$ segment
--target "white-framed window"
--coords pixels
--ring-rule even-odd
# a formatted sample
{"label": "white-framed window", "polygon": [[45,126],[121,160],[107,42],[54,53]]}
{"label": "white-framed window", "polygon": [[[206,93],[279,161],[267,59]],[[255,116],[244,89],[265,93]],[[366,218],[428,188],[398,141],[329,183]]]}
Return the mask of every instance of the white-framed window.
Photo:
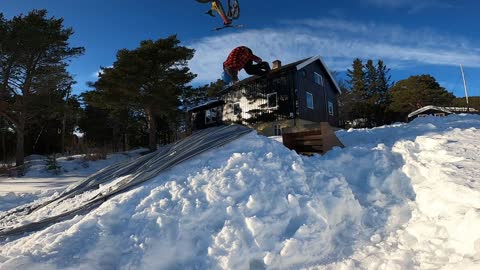
{"label": "white-framed window", "polygon": [[275,92],[267,95],[267,108],[276,108],[278,106],[278,102],[277,93]]}
{"label": "white-framed window", "polygon": [[211,124],[217,122],[219,114],[218,113],[216,108],[214,108],[212,109],[206,110],[205,115],[205,124]]}
{"label": "white-framed window", "polygon": [[322,75],[318,74],[320,73],[314,72],[314,82],[319,85],[323,86],[324,84]]}
{"label": "white-framed window", "polygon": [[312,93],[308,92],[306,92],[306,102],[307,108],[311,109],[315,109],[314,108],[313,96]]}
{"label": "white-framed window", "polygon": [[439,117],[444,117],[445,115],[445,113],[435,113],[434,116]]}
{"label": "white-framed window", "polygon": [[329,115],[334,116],[334,106],[332,102],[328,101],[328,109]]}
{"label": "white-framed window", "polygon": [[282,134],[282,129],[281,125],[275,124],[274,127],[274,136],[281,136]]}
{"label": "white-framed window", "polygon": [[242,112],[240,105],[240,103],[234,103],[233,106],[233,114],[236,115],[237,115],[241,114],[241,110]]}

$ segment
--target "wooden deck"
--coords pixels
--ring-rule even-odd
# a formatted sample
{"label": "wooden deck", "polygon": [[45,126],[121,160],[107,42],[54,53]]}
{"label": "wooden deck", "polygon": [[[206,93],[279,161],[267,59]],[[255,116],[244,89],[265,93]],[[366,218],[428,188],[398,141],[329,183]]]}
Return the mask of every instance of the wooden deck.
{"label": "wooden deck", "polygon": [[283,144],[290,149],[295,151],[300,154],[306,155],[321,154],[323,155],[334,147],[345,147],[336,136],[330,125],[326,121],[318,124],[301,127],[286,128],[282,130],[282,134]]}

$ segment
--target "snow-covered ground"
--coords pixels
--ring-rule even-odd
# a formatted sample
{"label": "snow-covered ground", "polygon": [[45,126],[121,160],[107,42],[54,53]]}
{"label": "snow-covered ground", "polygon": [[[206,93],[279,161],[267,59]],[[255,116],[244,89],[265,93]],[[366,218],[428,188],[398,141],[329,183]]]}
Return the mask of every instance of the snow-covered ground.
{"label": "snow-covered ground", "polygon": [[[167,171],[138,187],[116,196],[89,213],[56,224],[35,233],[0,243],[0,269],[389,269],[480,269],[480,116],[452,115],[445,118],[422,118],[407,124],[399,124],[372,129],[341,131],[336,133],[345,145],[344,149],[336,148],[323,156],[303,157],[285,148],[278,141],[251,133],[219,149],[205,153]],[[19,205],[23,199],[14,193],[0,195],[0,206],[10,200],[13,205]],[[50,190],[27,199],[48,197]],[[65,209],[75,204],[75,198],[64,202]],[[56,177],[65,180],[64,174]],[[43,179],[38,175],[31,179]]]}
{"label": "snow-covered ground", "polygon": [[59,168],[57,172],[47,170],[48,164],[48,157],[39,155],[33,155],[26,157],[25,162],[27,169],[24,177],[13,178],[13,177],[0,177],[0,211],[4,211],[23,204],[31,202],[37,198],[51,195],[66,188],[69,185],[79,181],[107,166],[120,161],[130,158],[138,157],[140,152],[147,150],[145,149],[138,149],[122,153],[109,155],[106,160],[90,161],[85,160],[82,155],[57,158],[57,164]]}

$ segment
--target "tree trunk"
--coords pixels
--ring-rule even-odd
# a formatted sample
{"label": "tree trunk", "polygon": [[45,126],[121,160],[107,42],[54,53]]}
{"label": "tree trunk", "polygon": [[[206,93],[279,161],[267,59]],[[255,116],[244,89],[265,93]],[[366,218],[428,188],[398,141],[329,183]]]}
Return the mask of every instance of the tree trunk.
{"label": "tree trunk", "polygon": [[120,135],[118,122],[113,125],[113,131],[112,129],[113,135],[112,148],[113,152],[118,152],[119,146],[119,144],[121,140]]}
{"label": "tree trunk", "polygon": [[66,120],[67,116],[65,111],[62,119],[61,142],[61,154],[64,155],[65,153],[66,135]]}
{"label": "tree trunk", "polygon": [[[1,144],[2,154],[2,158],[3,162],[7,163],[7,153],[5,139],[6,136],[4,131],[3,133],[3,127],[2,125],[2,130],[0,131],[1,137]],[[3,124],[3,122],[1,123]]]}
{"label": "tree trunk", "polygon": [[129,150],[128,134],[126,133],[124,133],[123,136],[124,140],[123,141],[123,151],[125,152]]}
{"label": "tree trunk", "polygon": [[146,110],[148,122],[149,136],[149,148],[151,151],[155,151],[157,149],[156,130],[157,130],[155,118],[151,109],[152,108],[147,108]]}
{"label": "tree trunk", "polygon": [[66,132],[66,123],[67,117],[68,103],[70,95],[70,91],[69,93],[68,91],[66,96],[63,114],[62,125],[62,129],[61,148],[61,152],[63,156],[65,153]]}
{"label": "tree trunk", "polygon": [[148,148],[152,151],[153,151],[157,150],[157,123],[154,116],[151,108],[146,108],[148,127]]}
{"label": "tree trunk", "polygon": [[21,118],[23,119],[20,119],[18,127],[16,129],[16,136],[17,140],[16,151],[16,166],[18,167],[23,165],[24,163],[24,143],[25,123],[25,119]]}

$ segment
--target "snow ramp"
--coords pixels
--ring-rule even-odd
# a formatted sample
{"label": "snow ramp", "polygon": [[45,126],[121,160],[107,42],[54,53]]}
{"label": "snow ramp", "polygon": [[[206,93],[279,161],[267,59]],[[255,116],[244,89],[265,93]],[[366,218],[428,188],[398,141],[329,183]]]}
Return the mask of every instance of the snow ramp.
{"label": "snow ramp", "polygon": [[[228,143],[253,130],[239,125],[230,125],[205,129],[175,143],[165,146],[154,152],[132,160],[128,160],[114,164],[104,169],[82,181],[69,187],[59,195],[51,197],[46,200],[17,207],[5,213],[0,216],[0,240],[13,236],[34,231],[63,220],[71,218],[75,215],[85,213],[98,206],[110,198],[148,180],[153,178],[163,171],[211,149],[219,147]],[[38,212],[43,212],[42,218],[38,218]],[[71,202],[75,198],[74,204]]]}

